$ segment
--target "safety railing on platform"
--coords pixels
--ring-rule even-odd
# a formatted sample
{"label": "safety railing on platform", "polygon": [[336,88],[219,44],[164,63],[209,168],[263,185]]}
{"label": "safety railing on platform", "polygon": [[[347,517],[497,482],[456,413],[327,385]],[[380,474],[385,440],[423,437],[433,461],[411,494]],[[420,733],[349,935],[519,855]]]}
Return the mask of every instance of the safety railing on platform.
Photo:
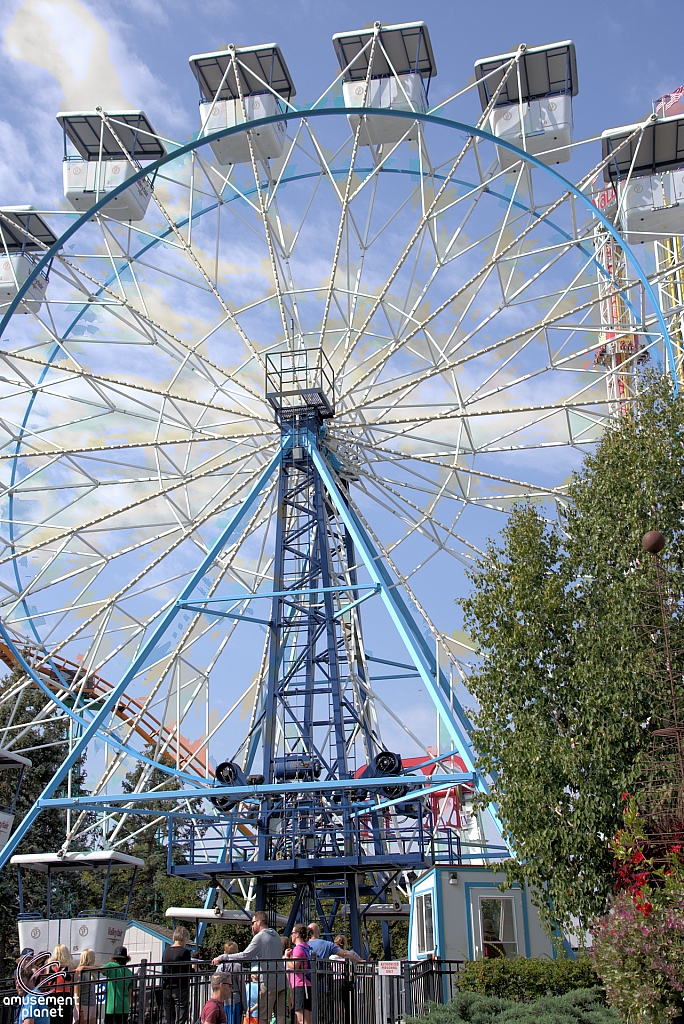
{"label": "safety railing on platform", "polygon": [[[337,858],[349,864],[363,865],[365,858],[377,858],[379,844],[384,855],[399,862],[413,858],[426,863],[442,862],[453,864],[461,862],[462,852],[459,837],[448,830],[436,835],[431,810],[422,800],[407,798],[399,807],[400,815],[370,810],[367,814],[348,816],[337,812],[334,807],[323,814],[320,805],[303,803],[249,816],[242,811],[234,811],[218,822],[216,818],[188,819],[181,815],[172,815],[169,820],[168,870],[170,874],[192,874],[195,866],[220,863],[235,872],[259,872],[254,866],[260,856],[268,863],[270,871],[289,870],[300,860],[324,859],[328,862]],[[259,836],[266,836],[266,849],[260,849]]]}
{"label": "safety railing on platform", "polygon": [[[21,990],[14,977],[0,983],[0,1024],[39,1024],[57,1021],[61,1024],[103,1024],[115,1014],[116,1024],[196,1024],[205,1005],[213,994],[223,1005],[230,1024],[321,1024],[402,1024],[407,1018],[429,1012],[431,1004],[447,1004],[456,992],[462,961],[425,960],[421,961],[359,962],[340,960],[312,960],[293,970],[287,960],[251,962],[232,961],[217,968],[205,962],[172,965],[177,973],[169,974],[169,965],[146,963],[134,966],[84,969],[57,981],[38,977],[36,987],[30,991]],[[225,981],[220,990],[212,990],[211,977],[220,972]]]}

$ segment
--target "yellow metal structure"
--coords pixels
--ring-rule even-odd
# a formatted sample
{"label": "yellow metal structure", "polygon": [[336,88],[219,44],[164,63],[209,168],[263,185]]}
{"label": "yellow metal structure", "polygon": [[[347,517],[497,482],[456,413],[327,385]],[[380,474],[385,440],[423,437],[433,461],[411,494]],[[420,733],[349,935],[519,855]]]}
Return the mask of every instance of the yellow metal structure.
{"label": "yellow metal structure", "polygon": [[595,242],[596,259],[601,268],[598,273],[598,285],[601,298],[600,306],[601,324],[604,330],[601,336],[601,344],[595,356],[595,364],[604,366],[607,371],[607,387],[611,415],[615,417],[629,415],[638,388],[637,369],[646,357],[639,335],[634,332],[634,318],[624,299],[623,286],[626,291],[628,286],[626,262],[623,249],[607,231],[600,226],[596,229]]}
{"label": "yellow metal structure", "polygon": [[682,240],[681,235],[655,242],[655,254],[659,283],[660,301],[664,316],[667,318],[675,365],[672,369],[679,383],[684,383],[684,273]]}

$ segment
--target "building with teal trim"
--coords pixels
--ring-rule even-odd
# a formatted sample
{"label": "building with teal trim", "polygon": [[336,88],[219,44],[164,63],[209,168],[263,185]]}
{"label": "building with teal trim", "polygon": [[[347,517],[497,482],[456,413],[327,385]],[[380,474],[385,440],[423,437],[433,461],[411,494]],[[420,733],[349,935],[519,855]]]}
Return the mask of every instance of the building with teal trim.
{"label": "building with teal trim", "polygon": [[479,959],[485,957],[545,956],[552,957],[556,955],[552,941],[540,923],[529,889],[516,885],[503,891],[499,887],[506,882],[504,873],[482,865],[462,867],[436,867],[424,873],[413,885],[411,898],[408,955],[410,960],[419,960],[435,956],[445,960]]}

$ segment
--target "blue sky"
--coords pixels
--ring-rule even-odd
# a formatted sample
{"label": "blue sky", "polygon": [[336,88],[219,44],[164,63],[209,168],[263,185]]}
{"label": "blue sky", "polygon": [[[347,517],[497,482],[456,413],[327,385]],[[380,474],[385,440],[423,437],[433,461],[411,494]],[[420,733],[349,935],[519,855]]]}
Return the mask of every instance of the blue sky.
{"label": "blue sky", "polygon": [[196,88],[187,64],[188,56],[231,41],[243,45],[275,40],[281,45],[296,83],[299,103],[314,99],[334,75],[336,64],[330,40],[334,32],[363,26],[369,21],[394,22],[423,19],[429,24],[438,67],[434,88],[442,95],[471,76],[474,59],[507,50],[523,41],[531,45],[571,37],[577,45],[580,92],[574,107],[577,139],[643,116],[652,99],[684,82],[680,24],[683,4],[674,0],[537,2],[528,0],[516,4],[494,0],[482,5],[428,0],[353,0],[344,5],[314,0],[292,0],[287,4],[264,0],[257,4],[210,0],[195,5],[184,0],[91,0],[6,0],[0,7],[3,58],[0,68],[0,142],[4,163],[0,171],[0,203],[44,202],[57,197],[60,183],[61,138],[53,116],[60,107],[124,100],[127,105],[144,107],[158,130],[185,139],[196,127]]}

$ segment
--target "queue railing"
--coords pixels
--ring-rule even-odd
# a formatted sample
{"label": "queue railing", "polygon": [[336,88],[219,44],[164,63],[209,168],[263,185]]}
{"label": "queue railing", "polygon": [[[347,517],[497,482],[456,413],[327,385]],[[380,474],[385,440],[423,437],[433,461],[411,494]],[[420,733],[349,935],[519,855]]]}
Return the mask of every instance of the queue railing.
{"label": "queue railing", "polygon": [[[455,995],[463,962],[430,959],[419,961],[402,960],[389,964],[343,960],[319,960],[313,957],[307,968],[298,972],[288,969],[286,961],[233,962],[220,972],[229,978],[220,995],[230,1024],[331,1024],[402,1024],[408,1018],[430,1012],[431,1005],[448,1003]],[[168,965],[143,962],[128,968],[130,976],[111,968],[93,968],[71,974],[66,988],[60,987],[62,1002],[58,1004],[43,982],[33,993],[33,1024],[104,1024],[106,1016],[116,1012],[119,1024],[198,1024],[202,1009],[212,994],[211,977],[219,970],[208,961],[183,965],[184,973],[168,974]],[[20,1024],[23,994],[17,990],[15,978],[0,981],[0,1024]]]}

